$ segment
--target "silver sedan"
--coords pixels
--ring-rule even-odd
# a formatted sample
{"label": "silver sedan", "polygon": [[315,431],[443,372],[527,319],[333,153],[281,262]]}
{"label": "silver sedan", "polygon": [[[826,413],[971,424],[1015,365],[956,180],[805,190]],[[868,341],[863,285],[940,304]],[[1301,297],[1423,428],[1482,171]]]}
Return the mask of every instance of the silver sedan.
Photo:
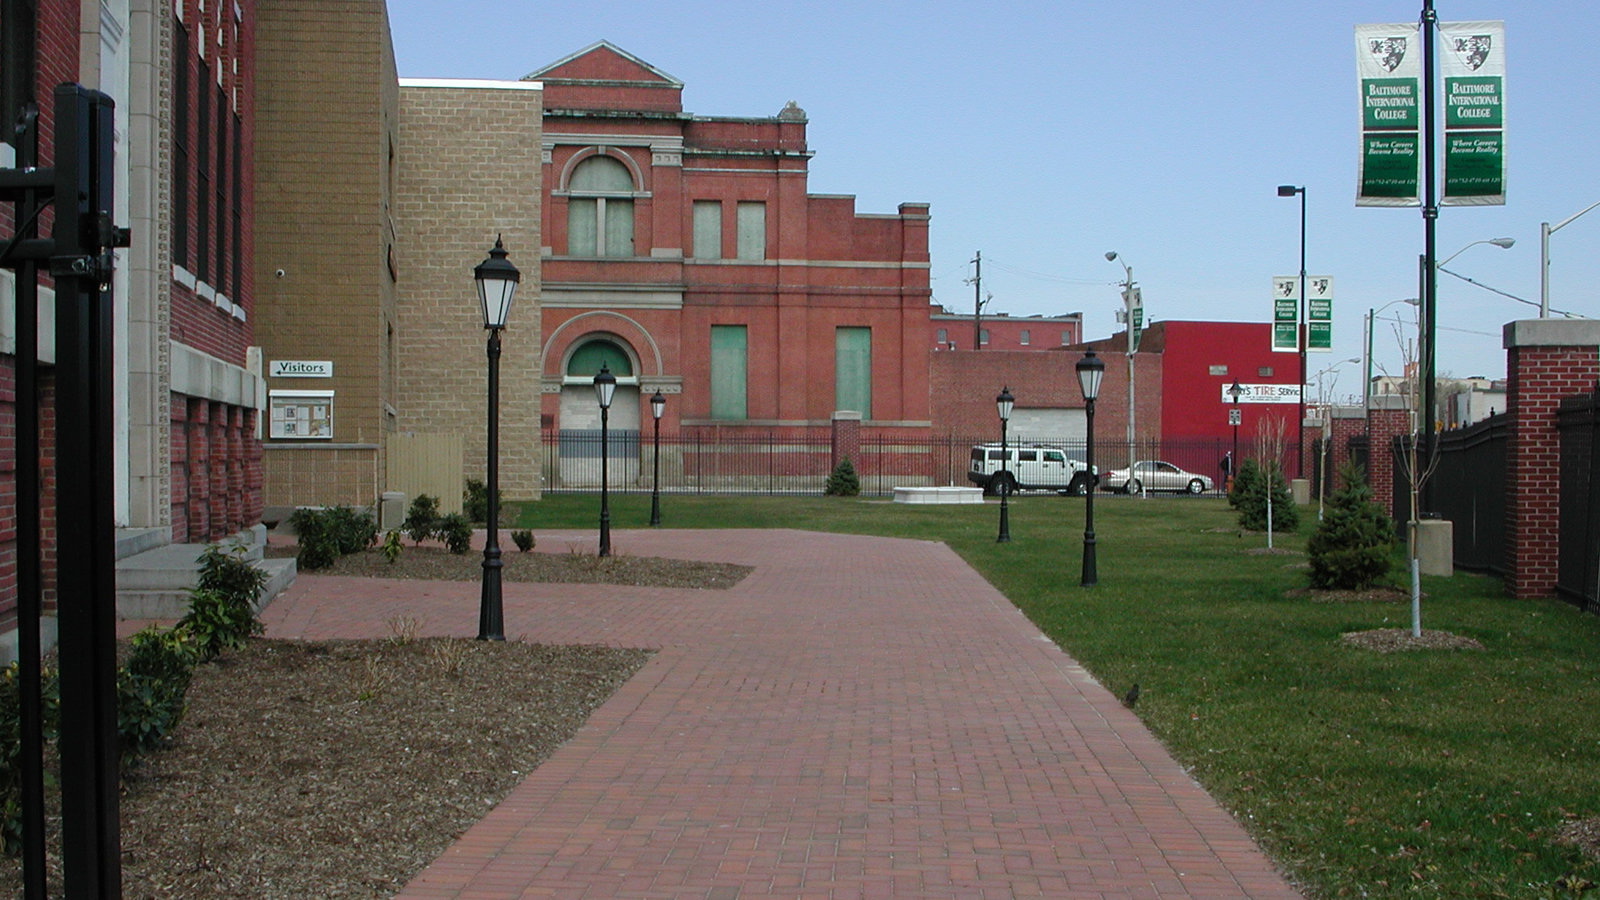
{"label": "silver sedan", "polygon": [[1101,474],[1100,483],[1102,489],[1132,494],[1142,491],[1173,491],[1200,494],[1213,489],[1213,480],[1206,476],[1186,471],[1170,463],[1156,460],[1136,461],[1131,470],[1126,467]]}

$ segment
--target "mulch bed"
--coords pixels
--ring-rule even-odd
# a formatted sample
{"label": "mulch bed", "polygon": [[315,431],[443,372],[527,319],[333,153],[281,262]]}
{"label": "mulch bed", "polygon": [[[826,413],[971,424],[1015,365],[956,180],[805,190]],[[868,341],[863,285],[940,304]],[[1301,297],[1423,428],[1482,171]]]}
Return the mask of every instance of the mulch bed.
{"label": "mulch bed", "polygon": [[1421,637],[1414,637],[1409,629],[1379,629],[1367,631],[1345,633],[1341,635],[1341,643],[1363,649],[1384,653],[1418,650],[1485,650],[1484,646],[1475,639],[1440,631],[1422,630]]}
{"label": "mulch bed", "polygon": [[1387,587],[1375,587],[1361,590],[1344,590],[1301,588],[1286,591],[1285,596],[1292,598],[1303,598],[1319,603],[1400,603],[1409,601],[1409,594],[1398,589]]}
{"label": "mulch bed", "polygon": [[[601,558],[592,552],[523,552],[502,546],[502,580],[509,582],[596,583],[640,586],[724,589],[734,586],[752,570],[749,566],[633,556],[619,554]],[[482,550],[457,555],[437,546],[407,544],[393,564],[374,548],[342,557],[330,567],[313,571],[303,570],[305,574],[385,578],[468,581],[481,578],[483,559]],[[273,545],[267,549],[268,556],[291,557],[297,555],[295,546]]]}
{"label": "mulch bed", "polygon": [[1558,843],[1578,848],[1586,856],[1600,862],[1600,818],[1589,818],[1570,822],[1563,826],[1558,835]]}

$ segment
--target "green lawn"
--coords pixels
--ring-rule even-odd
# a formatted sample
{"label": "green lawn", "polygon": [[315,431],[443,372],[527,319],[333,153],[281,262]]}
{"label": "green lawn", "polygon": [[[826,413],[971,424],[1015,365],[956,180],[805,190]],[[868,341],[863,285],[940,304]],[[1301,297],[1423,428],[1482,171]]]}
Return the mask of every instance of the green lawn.
{"label": "green lawn", "polygon": [[[1313,602],[1284,594],[1307,583],[1303,557],[1247,553],[1266,544],[1263,535],[1238,536],[1233,513],[1222,499],[1101,497],[1096,502],[1100,586],[1079,587],[1084,501],[1043,495],[1013,499],[1010,544],[996,545],[997,506],[921,506],[855,498],[663,497],[663,520],[668,527],[782,527],[944,540],[1102,682],[1119,692],[1137,681],[1143,692],[1136,711],[1165,744],[1314,897],[1549,897],[1555,879],[1571,872],[1600,882],[1600,867],[1552,840],[1565,821],[1600,816],[1600,619],[1559,601],[1510,601],[1496,579],[1465,574],[1424,581],[1423,626],[1478,638],[1486,652],[1428,651],[1381,655],[1340,645],[1341,632],[1410,625],[1406,604]],[[552,496],[522,509],[519,528],[595,528],[599,504],[594,496]],[[619,495],[612,502],[613,528],[641,528],[648,520],[649,496]],[[1316,517],[1313,509],[1299,535],[1278,536],[1279,548],[1302,549]]]}

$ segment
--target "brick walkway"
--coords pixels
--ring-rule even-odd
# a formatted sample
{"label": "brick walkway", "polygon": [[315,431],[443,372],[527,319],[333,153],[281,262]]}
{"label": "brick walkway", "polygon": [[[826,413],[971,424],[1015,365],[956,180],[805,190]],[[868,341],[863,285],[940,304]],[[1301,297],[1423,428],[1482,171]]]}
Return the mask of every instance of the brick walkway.
{"label": "brick walkway", "polygon": [[[517,639],[660,648],[653,660],[598,711],[576,736],[398,895],[403,900],[518,898],[694,898],[700,900],[899,898],[1299,898],[1237,825],[1183,773],[1133,715],[945,546],[935,543],[781,531],[617,532],[617,553],[749,563],[755,572],[732,591],[506,584],[506,634]],[[417,616],[427,634],[476,634],[478,585],[304,576],[264,613],[272,637],[384,637],[392,615]],[[564,552],[569,543],[592,552],[594,535],[539,533],[541,550]]]}

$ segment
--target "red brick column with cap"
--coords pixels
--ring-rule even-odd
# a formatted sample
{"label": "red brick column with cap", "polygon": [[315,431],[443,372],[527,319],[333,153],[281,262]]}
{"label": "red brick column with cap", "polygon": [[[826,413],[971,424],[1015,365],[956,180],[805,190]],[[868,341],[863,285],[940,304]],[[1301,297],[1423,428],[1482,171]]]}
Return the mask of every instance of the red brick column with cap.
{"label": "red brick column with cap", "polygon": [[1504,326],[1503,344],[1507,352],[1507,411],[1511,421],[1506,483],[1506,590],[1518,599],[1552,595],[1557,581],[1559,554],[1559,437],[1556,427],[1556,411],[1562,399],[1594,390],[1600,367],[1600,320],[1539,319],[1511,322]]}
{"label": "red brick column with cap", "polygon": [[845,457],[850,458],[853,467],[860,473],[860,450],[862,418],[859,412],[845,410],[834,412],[832,419],[831,446],[831,463],[835,466]]}
{"label": "red brick column with cap", "polygon": [[[1396,472],[1392,444],[1395,437],[1409,433],[1411,416],[1407,397],[1395,395],[1374,396],[1367,412],[1368,455],[1367,480],[1375,499],[1392,519],[1397,515],[1394,505],[1395,479],[1405,474]],[[1409,518],[1409,510],[1403,510],[1404,514]]]}

